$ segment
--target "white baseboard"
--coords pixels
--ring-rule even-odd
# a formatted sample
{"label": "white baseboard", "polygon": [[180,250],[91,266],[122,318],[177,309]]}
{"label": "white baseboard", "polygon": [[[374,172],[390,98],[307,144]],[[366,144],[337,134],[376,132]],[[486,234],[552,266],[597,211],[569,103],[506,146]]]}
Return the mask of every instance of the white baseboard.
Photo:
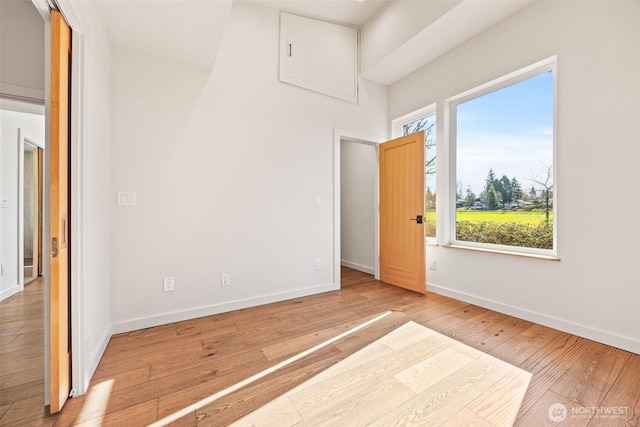
{"label": "white baseboard", "polygon": [[21,290],[19,285],[15,285],[4,291],[0,292],[0,301],[2,301],[17,293]]}
{"label": "white baseboard", "polygon": [[345,267],[360,271],[369,274],[374,275],[376,270],[372,267],[368,267],[360,264],[349,262],[350,261],[341,260],[341,265]]}
{"label": "white baseboard", "polygon": [[427,284],[427,290],[432,292],[489,309],[525,320],[533,322],[579,336],[588,339],[638,354],[640,354],[640,340],[630,337],[623,336],[589,326],[580,324],[567,320],[523,308],[510,305],[491,300],[481,297],[461,292],[439,285]]}
{"label": "white baseboard", "polygon": [[340,290],[340,284],[329,283],[321,285],[284,292],[269,294],[258,297],[254,297],[201,307],[180,311],[161,314],[156,316],[134,319],[119,322],[112,324],[112,333],[116,334],[187,320],[262,305],[292,299],[336,290]]}
{"label": "white baseboard", "polygon": [[87,390],[91,379],[92,378],[107,347],[112,335],[112,327],[109,325],[105,330],[102,335],[100,341],[100,345],[96,349],[90,358],[89,363],[85,372],[85,378],[83,386],[83,393]]}

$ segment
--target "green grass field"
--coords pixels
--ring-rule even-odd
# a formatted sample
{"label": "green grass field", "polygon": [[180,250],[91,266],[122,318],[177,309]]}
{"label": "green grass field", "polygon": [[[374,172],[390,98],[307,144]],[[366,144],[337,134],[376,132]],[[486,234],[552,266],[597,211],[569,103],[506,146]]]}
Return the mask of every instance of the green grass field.
{"label": "green grass field", "polygon": [[[482,222],[504,223],[509,222],[534,225],[544,221],[546,217],[545,212],[503,211],[480,211],[458,210],[456,215],[457,221]],[[553,215],[551,211],[548,218],[553,221]]]}
{"label": "green grass field", "polygon": [[[458,209],[456,216],[457,221],[467,221],[472,223],[489,222],[496,224],[501,224],[509,222],[514,222],[518,224],[522,224],[537,225],[545,221],[545,212],[539,212],[489,211],[472,211],[464,209]],[[431,236],[435,234],[436,215],[435,211],[426,211],[425,221],[427,225],[426,230],[426,235]],[[553,222],[553,212],[549,212],[549,219]]]}
{"label": "green grass field", "polygon": [[[511,222],[526,224],[536,225],[545,220],[545,212],[539,211],[534,212],[506,211],[476,211],[460,209],[457,212],[457,221],[482,222],[504,223]],[[425,219],[426,221],[435,222],[436,218],[436,213],[433,211],[427,211]],[[550,220],[553,220],[553,213],[550,211]]]}

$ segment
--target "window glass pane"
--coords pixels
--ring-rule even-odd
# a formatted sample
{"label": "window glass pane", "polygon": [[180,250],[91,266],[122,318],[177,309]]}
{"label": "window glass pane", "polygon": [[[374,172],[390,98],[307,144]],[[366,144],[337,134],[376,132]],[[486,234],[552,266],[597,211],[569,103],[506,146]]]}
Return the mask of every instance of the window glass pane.
{"label": "window glass pane", "polygon": [[425,131],[425,228],[425,237],[436,237],[436,115],[432,114],[408,123],[402,126],[402,135],[405,136],[423,130]]}
{"label": "window glass pane", "polygon": [[554,109],[553,73],[549,71],[456,105],[456,240],[462,241],[544,249],[553,249],[553,142],[553,123]]}

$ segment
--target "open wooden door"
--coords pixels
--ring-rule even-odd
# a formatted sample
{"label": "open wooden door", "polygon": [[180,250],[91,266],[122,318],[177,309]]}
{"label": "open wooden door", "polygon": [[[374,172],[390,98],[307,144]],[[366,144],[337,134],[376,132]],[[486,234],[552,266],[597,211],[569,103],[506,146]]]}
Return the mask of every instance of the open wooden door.
{"label": "open wooden door", "polygon": [[426,293],[426,268],[424,222],[425,167],[424,146],[424,131],[416,133],[389,141],[379,146],[379,174],[380,210],[379,214],[380,228],[380,277],[382,281],[421,293]]}
{"label": "open wooden door", "polygon": [[50,412],[55,413],[61,410],[69,395],[71,387],[70,326],[69,318],[70,311],[69,236],[69,154],[70,80],[71,32],[62,15],[55,11],[51,11],[51,83],[50,128],[50,234],[51,252],[49,256],[50,272]]}

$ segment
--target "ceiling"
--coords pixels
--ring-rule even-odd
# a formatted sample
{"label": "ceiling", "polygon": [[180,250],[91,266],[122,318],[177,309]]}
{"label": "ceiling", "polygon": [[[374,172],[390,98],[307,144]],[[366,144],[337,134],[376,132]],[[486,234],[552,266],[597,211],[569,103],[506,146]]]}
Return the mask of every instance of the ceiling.
{"label": "ceiling", "polygon": [[[81,3],[97,7],[114,46],[123,46],[152,55],[186,63],[207,70],[212,68],[234,2],[248,2],[314,18],[355,27],[362,27],[374,16],[387,10],[393,15],[394,5],[400,2],[420,2],[424,3],[449,1],[455,5],[446,13],[421,29],[407,40],[403,40],[382,58],[362,69],[362,77],[386,85],[390,85],[526,6],[535,0],[298,0],[98,0]],[[59,0],[63,2],[80,2],[76,0]]]}
{"label": "ceiling", "polygon": [[387,4],[394,0],[243,0],[252,3],[260,4],[280,10],[335,23],[355,27],[361,27],[379,10]]}

